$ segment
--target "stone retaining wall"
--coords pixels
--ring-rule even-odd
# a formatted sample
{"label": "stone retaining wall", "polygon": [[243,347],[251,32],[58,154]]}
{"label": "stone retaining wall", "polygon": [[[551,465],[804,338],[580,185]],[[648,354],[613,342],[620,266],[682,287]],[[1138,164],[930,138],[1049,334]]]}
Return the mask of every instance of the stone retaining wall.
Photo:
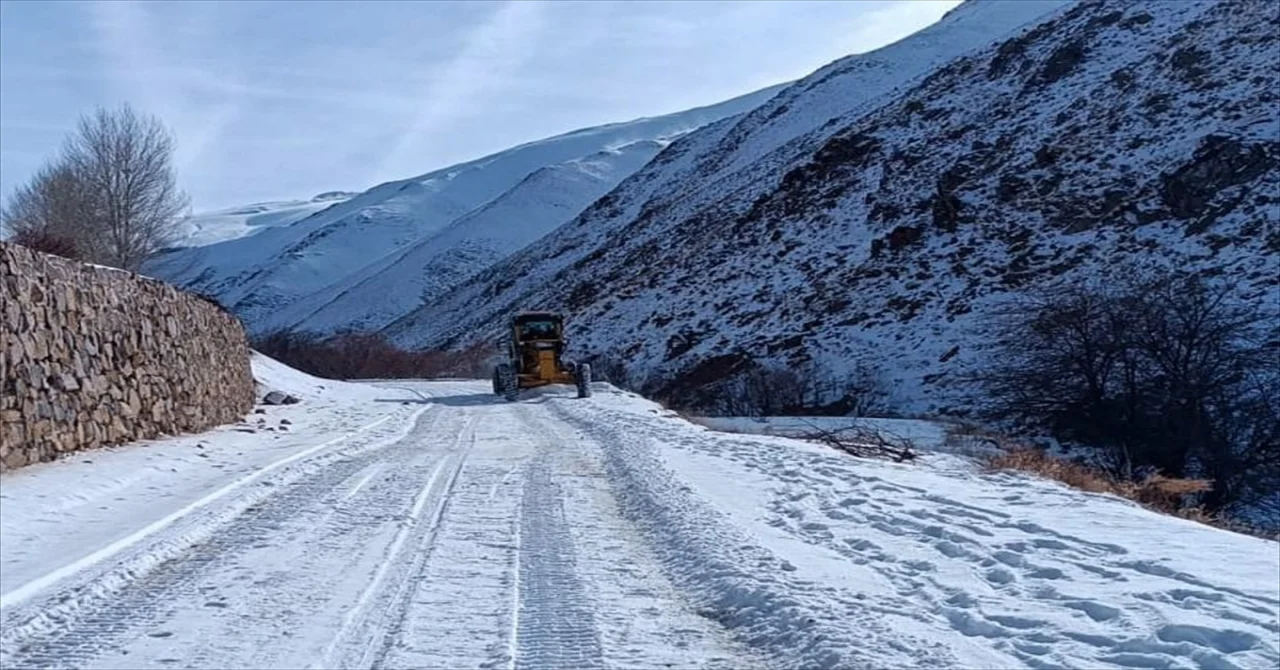
{"label": "stone retaining wall", "polygon": [[185,432],[193,432],[240,419],[251,410],[255,395],[248,340],[239,321],[212,303],[164,283],[127,272],[69,261],[0,241],[0,471],[52,459],[64,452]]}

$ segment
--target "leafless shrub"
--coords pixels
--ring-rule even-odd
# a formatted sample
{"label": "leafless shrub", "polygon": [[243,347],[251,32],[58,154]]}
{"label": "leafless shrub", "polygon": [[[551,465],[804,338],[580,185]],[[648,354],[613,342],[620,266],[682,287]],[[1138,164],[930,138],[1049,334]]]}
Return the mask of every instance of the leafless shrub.
{"label": "leafless shrub", "polygon": [[446,377],[487,378],[491,375],[492,345],[479,344],[458,351],[411,351],[400,349],[377,334],[343,334],[327,338],[309,333],[278,331],[256,339],[253,345],[255,349],[292,367],[317,376],[334,379],[442,378]]}
{"label": "leafless shrub", "polygon": [[1211,513],[1252,505],[1280,488],[1280,408],[1272,388],[1280,378],[1280,359],[1275,316],[1255,306],[1232,301],[1233,285],[1209,282],[1194,276],[1175,276],[1103,287],[1072,286],[1032,295],[999,313],[992,366],[972,376],[989,402],[986,417],[1048,432],[1059,441],[1097,448],[1109,473],[1123,480],[1140,481],[1153,470],[1174,479],[1203,478],[1214,481],[1214,488],[1199,496],[1199,503]]}
{"label": "leafless shrub", "polygon": [[15,188],[0,211],[0,221],[13,242],[41,251],[56,249],[65,252],[56,254],[78,259],[84,256],[90,242],[84,234],[87,222],[92,214],[91,199],[84,181],[66,161],[58,161],[43,166],[25,183]]}
{"label": "leafless shrub", "polygon": [[78,255],[93,262],[136,271],[146,257],[172,242],[190,201],[177,187],[173,159],[175,145],[173,137],[158,119],[140,113],[127,105],[114,110],[99,109],[81,118],[75,133],[68,137],[59,155],[10,196],[2,212],[5,226],[15,234],[39,233],[74,240]]}
{"label": "leafless shrub", "polygon": [[809,431],[802,434],[801,439],[819,442],[858,457],[890,459],[896,462],[901,462],[916,459],[917,449],[912,441],[889,432],[858,423],[853,423],[832,429],[823,428],[807,421],[803,422],[810,427]]}
{"label": "leafless shrub", "polygon": [[838,374],[811,362],[795,367],[752,361],[730,379],[720,381],[715,388],[714,412],[739,416],[869,416],[884,408],[885,387],[878,375],[871,371],[860,368],[849,374]]}
{"label": "leafless shrub", "polygon": [[82,260],[78,247],[74,239],[48,231],[38,230],[23,230],[18,232],[10,239],[12,243],[26,247],[32,250],[73,260]]}
{"label": "leafless shrub", "polygon": [[796,372],[789,369],[754,365],[731,381],[725,393],[724,404],[730,414],[745,416],[775,416],[793,414],[804,404],[805,382]]}
{"label": "leafless shrub", "polygon": [[880,370],[857,364],[848,373],[838,374],[831,370],[822,368],[814,362],[804,369],[805,386],[803,405],[808,413],[823,415],[835,415],[859,417],[884,416],[890,411],[888,387]]}
{"label": "leafless shrub", "polygon": [[1114,476],[1103,470],[1087,466],[1077,462],[1055,457],[1042,450],[1032,448],[1022,447],[1007,451],[1002,451],[988,460],[986,466],[992,470],[1012,470],[1032,473],[1045,478],[1056,480],[1074,488],[1090,492],[1120,494],[1121,488]]}

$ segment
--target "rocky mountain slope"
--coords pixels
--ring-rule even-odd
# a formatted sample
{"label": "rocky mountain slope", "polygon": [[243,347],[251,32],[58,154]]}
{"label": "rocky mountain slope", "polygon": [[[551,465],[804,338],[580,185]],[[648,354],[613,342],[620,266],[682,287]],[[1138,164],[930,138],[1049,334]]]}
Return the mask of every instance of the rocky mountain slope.
{"label": "rocky mountain slope", "polygon": [[[350,321],[377,320],[379,314],[412,309],[422,288],[465,275],[475,257],[493,259],[516,247],[504,242],[491,248],[480,241],[511,237],[528,241],[567,220],[634,170],[665,143],[709,123],[755,108],[781,88],[773,87],[718,104],[674,114],[590,128],[531,143],[414,178],[383,184],[285,226],[267,228],[253,235],[204,246],[175,250],[152,259],[144,268],[145,273],[211,295],[233,309],[253,331],[261,331],[267,319],[304,297],[312,308],[290,311],[299,320],[377,274],[378,268],[393,268],[396,254],[441,233],[465,217],[484,219],[478,212],[503,200],[523,202],[522,215],[500,225],[492,222],[475,238],[451,234],[443,238],[465,244],[459,249],[435,247],[435,260],[454,252],[464,259],[457,268],[445,263],[441,277],[418,277],[411,287],[399,281],[413,272],[401,272],[389,284],[394,290],[393,307],[352,313]],[[347,326],[346,319],[324,321],[325,328]],[[540,185],[549,189],[545,203],[536,195]]]}
{"label": "rocky mountain slope", "polygon": [[[577,351],[621,360],[645,390],[692,404],[711,403],[717,387],[754,363],[818,370],[822,375],[875,377],[897,409],[936,410],[941,388],[959,367],[979,360],[984,313],[1004,298],[1035,286],[1094,279],[1140,267],[1175,266],[1241,278],[1240,299],[1262,303],[1280,291],[1280,121],[1277,116],[1280,19],[1270,3],[1213,1],[1150,3],[1092,0],[1052,7],[970,0],[939,23],[895,45],[916,64],[925,44],[954,54],[880,89],[862,83],[894,81],[850,58],[798,82],[750,115],[710,126],[676,143],[565,227],[486,271],[464,287],[392,324],[384,331],[405,346],[458,345],[494,334],[510,310],[536,307],[568,310]],[[816,123],[843,93],[845,111]]]}

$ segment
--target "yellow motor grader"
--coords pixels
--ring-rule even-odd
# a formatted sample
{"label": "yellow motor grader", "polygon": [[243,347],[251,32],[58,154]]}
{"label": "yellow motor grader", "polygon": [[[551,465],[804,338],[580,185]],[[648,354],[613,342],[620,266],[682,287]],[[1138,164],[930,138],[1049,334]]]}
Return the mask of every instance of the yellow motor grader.
{"label": "yellow motor grader", "polygon": [[494,369],[493,384],[494,393],[511,401],[516,400],[520,390],[554,384],[574,384],[577,389],[577,398],[591,397],[591,369],[589,364],[568,362],[562,356],[566,343],[563,331],[564,321],[559,314],[548,312],[523,312],[511,317],[507,350],[508,360],[498,364]]}

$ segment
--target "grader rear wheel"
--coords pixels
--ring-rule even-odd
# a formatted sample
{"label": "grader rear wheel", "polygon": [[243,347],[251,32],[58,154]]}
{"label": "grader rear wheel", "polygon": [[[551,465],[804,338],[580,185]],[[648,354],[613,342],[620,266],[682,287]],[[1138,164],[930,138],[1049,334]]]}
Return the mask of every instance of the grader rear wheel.
{"label": "grader rear wheel", "polygon": [[517,374],[513,366],[509,363],[503,363],[498,365],[495,371],[495,388],[507,401],[516,401],[519,391],[519,384]]}

